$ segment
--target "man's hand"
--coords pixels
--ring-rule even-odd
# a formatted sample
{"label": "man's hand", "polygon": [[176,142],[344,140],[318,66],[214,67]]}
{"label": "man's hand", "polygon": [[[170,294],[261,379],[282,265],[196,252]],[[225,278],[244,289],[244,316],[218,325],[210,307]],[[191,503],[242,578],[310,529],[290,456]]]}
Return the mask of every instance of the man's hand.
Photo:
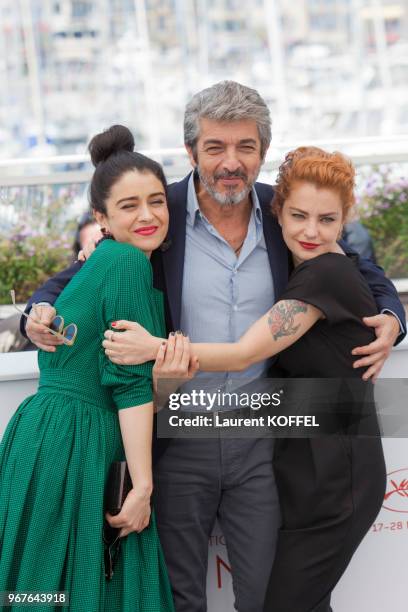
{"label": "man's hand", "polygon": [[79,251],[78,256],[78,261],[84,262],[85,261],[90,257],[96,248],[97,243],[100,241],[100,237],[96,238],[98,239],[94,239],[89,242],[84,246],[82,250]]}
{"label": "man's hand", "polygon": [[26,333],[31,342],[39,348],[47,352],[55,352],[57,346],[63,344],[63,339],[51,334],[48,328],[56,315],[56,311],[55,308],[49,305],[37,305],[33,304],[26,326]]}
{"label": "man's hand", "polygon": [[105,339],[102,344],[105,350],[105,353],[112,362],[119,365],[138,365],[155,359],[162,340],[153,336],[144,328],[139,323],[124,320],[111,323],[115,330],[127,330],[116,333],[111,330],[107,330],[104,335]]}
{"label": "man's hand", "polygon": [[370,379],[375,382],[383,366],[385,361],[388,357],[400,332],[400,326],[398,320],[392,314],[381,314],[373,316],[363,318],[363,322],[368,326],[374,328],[377,339],[366,346],[360,347],[356,347],[352,352],[353,355],[363,355],[364,357],[356,361],[353,365],[354,368],[364,367],[368,368],[362,377],[364,381]]}

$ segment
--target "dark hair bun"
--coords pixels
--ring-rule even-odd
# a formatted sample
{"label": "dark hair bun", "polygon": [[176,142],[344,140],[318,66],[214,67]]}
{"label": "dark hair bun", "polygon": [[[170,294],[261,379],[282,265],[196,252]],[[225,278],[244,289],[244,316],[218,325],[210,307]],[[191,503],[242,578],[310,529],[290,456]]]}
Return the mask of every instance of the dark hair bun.
{"label": "dark hair bun", "polygon": [[88,146],[89,151],[93,165],[95,166],[99,163],[109,158],[110,156],[122,151],[126,151],[133,152],[135,143],[133,136],[129,129],[127,127],[120,125],[114,125],[92,138]]}

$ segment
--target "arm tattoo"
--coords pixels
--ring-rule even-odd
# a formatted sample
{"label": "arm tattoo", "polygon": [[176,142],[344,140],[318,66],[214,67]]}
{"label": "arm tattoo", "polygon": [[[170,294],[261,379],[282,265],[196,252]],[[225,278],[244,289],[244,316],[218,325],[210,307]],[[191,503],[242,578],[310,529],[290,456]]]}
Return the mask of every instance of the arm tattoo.
{"label": "arm tattoo", "polygon": [[298,300],[293,300],[289,299],[275,305],[268,313],[268,325],[274,340],[276,340],[281,337],[293,335],[296,333],[299,328],[300,324],[296,325],[294,323],[294,318],[297,313],[307,313],[308,305]]}

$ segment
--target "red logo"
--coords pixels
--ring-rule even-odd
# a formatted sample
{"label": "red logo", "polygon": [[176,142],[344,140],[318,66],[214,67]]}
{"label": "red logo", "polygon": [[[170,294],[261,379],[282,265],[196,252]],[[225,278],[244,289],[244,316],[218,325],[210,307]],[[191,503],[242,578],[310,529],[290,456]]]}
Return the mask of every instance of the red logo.
{"label": "red logo", "polygon": [[217,553],[216,558],[217,579],[217,583],[218,589],[221,589],[223,585],[222,582],[222,575],[221,571],[223,567],[230,575],[231,573],[231,568]]}
{"label": "red logo", "polygon": [[393,512],[404,513],[408,513],[408,468],[404,468],[389,473],[388,475],[386,492],[384,498],[383,508],[384,508]]}

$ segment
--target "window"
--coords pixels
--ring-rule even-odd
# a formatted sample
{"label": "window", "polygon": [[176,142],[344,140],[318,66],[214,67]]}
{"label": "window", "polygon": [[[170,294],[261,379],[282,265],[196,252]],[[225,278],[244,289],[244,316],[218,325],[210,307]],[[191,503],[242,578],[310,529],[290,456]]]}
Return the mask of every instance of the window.
{"label": "window", "polygon": [[83,17],[87,16],[91,11],[91,4],[87,2],[79,0],[74,0],[72,3],[72,17],[80,18]]}

